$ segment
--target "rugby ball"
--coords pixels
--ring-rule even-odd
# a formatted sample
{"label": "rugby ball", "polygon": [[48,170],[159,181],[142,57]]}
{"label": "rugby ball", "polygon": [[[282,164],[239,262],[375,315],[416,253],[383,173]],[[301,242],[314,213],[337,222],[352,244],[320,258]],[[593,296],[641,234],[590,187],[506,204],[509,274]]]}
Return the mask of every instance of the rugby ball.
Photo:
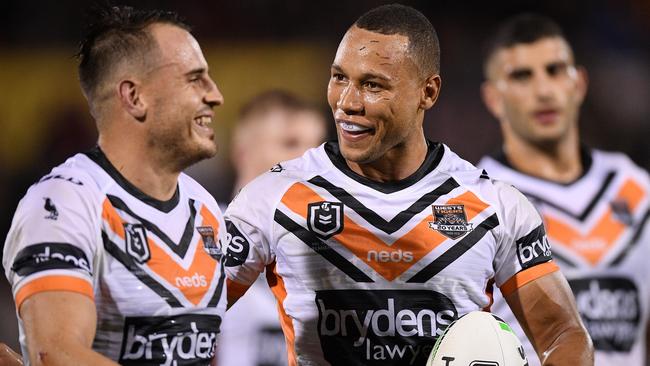
{"label": "rugby ball", "polygon": [[502,320],[491,313],[480,311],[475,311],[464,315],[449,325],[445,331],[437,340],[427,362],[426,366],[527,366],[528,362],[521,343],[510,327]]}

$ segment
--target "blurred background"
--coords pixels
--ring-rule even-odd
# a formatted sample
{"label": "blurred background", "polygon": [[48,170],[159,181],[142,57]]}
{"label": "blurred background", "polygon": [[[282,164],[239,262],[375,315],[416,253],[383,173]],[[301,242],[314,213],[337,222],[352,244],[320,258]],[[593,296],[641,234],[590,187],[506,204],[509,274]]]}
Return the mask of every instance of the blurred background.
{"label": "blurred background", "polygon": [[[584,142],[589,146],[626,152],[638,165],[650,169],[650,0],[534,1],[429,1],[402,1],[415,7],[429,17],[438,32],[442,51],[442,94],[436,106],[426,115],[425,132],[431,140],[445,142],[460,155],[473,162],[500,146],[498,124],[488,113],[480,100],[479,86],[482,81],[481,48],[485,36],[505,17],[523,11],[534,11],[550,16],[559,22],[575,50],[577,61],[587,67],[591,86],[581,114],[581,129]],[[221,150],[217,157],[191,168],[189,173],[195,177],[220,201],[230,201],[234,176],[228,154],[230,133],[241,107],[251,96],[270,88],[281,88],[294,92],[326,110],[326,87],[331,63],[339,40],[349,25],[366,10],[386,2],[365,0],[351,1],[246,0],[228,1],[169,0],[165,1],[123,1],[115,3],[178,11],[192,25],[210,66],[211,74],[225,97],[225,105],[216,109],[215,127]],[[93,147],[96,140],[95,128],[78,85],[74,55],[82,31],[83,15],[90,1],[31,1],[3,0],[0,4],[0,246],[4,242],[16,205],[31,184],[73,154]],[[0,275],[0,340],[18,350],[15,310],[6,277]]]}

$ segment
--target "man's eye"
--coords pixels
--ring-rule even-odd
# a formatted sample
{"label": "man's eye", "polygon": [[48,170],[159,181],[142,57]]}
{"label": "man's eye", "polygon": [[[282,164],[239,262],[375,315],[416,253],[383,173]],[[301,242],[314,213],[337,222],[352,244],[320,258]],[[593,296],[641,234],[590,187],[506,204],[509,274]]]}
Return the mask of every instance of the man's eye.
{"label": "man's eye", "polygon": [[555,64],[548,65],[546,69],[549,76],[556,76],[563,73],[567,70],[567,64],[557,63]]}
{"label": "man's eye", "polygon": [[345,76],[341,74],[335,73],[337,74],[333,74],[332,77],[337,81],[341,81],[345,80]]}
{"label": "man's eye", "polygon": [[518,81],[524,81],[528,79],[532,76],[532,72],[529,70],[514,70],[510,75],[510,79]]}
{"label": "man's eye", "polygon": [[377,90],[381,88],[381,85],[375,82],[369,81],[364,83],[366,87],[367,88],[373,90]]}

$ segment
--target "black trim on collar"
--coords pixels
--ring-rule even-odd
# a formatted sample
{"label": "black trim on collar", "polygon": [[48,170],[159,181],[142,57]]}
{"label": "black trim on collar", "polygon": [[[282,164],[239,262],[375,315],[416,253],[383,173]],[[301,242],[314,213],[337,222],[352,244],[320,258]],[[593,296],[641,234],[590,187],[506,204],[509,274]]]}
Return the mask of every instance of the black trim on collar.
{"label": "black trim on collar", "polygon": [[87,152],[83,153],[87,156],[104,170],[127,192],[141,201],[165,213],[169,213],[171,211],[178,205],[180,198],[178,183],[174,194],[168,201],[162,201],[152,197],[143,192],[127,180],[112,164],[108,159],[98,145],[96,147]]}
{"label": "black trim on collar", "polygon": [[358,174],[350,169],[340,151],[338,142],[334,141],[327,142],[324,147],[327,155],[334,165],[347,176],[360,183],[383,193],[393,193],[406,188],[414,184],[435,169],[438,165],[444,154],[444,149],[441,143],[431,142],[427,140],[427,154],[423,163],[413,174],[399,181],[383,182],[378,182]]}
{"label": "black trim on collar", "polygon": [[579,152],[582,165],[582,172],[577,178],[570,182],[562,183],[547,179],[534,175],[524,173],[514,167],[510,162],[502,147],[490,155],[494,159],[503,165],[521,174],[525,175],[541,180],[551,183],[557,184],[563,186],[569,186],[575,183],[584,177],[588,173],[591,168],[593,162],[591,149],[586,146],[581,144]]}

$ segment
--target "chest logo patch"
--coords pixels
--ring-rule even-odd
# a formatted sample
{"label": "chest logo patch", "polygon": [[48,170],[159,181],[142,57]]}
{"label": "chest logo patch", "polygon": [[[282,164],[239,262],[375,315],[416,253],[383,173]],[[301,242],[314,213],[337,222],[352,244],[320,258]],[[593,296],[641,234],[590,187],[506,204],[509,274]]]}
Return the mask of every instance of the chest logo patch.
{"label": "chest logo patch", "polygon": [[215,236],[214,231],[212,226],[200,226],[196,228],[202,238],[204,248],[209,255],[216,260],[220,260],[223,254],[222,252],[221,245],[215,241]]}
{"label": "chest logo patch", "polygon": [[146,262],[150,259],[150,251],[147,239],[146,228],[141,224],[124,223],[126,248],[128,253],[139,263],[142,264]]}
{"label": "chest logo patch", "polygon": [[451,204],[447,205],[432,205],[433,217],[434,221],[428,223],[430,228],[439,232],[450,239],[456,239],[472,231],[473,224],[467,222],[467,220],[464,205]]}
{"label": "chest logo patch", "polygon": [[325,240],[343,231],[344,226],[343,213],[343,204],[339,202],[322,201],[308,204],[307,222],[309,230],[313,232],[320,237]]}

